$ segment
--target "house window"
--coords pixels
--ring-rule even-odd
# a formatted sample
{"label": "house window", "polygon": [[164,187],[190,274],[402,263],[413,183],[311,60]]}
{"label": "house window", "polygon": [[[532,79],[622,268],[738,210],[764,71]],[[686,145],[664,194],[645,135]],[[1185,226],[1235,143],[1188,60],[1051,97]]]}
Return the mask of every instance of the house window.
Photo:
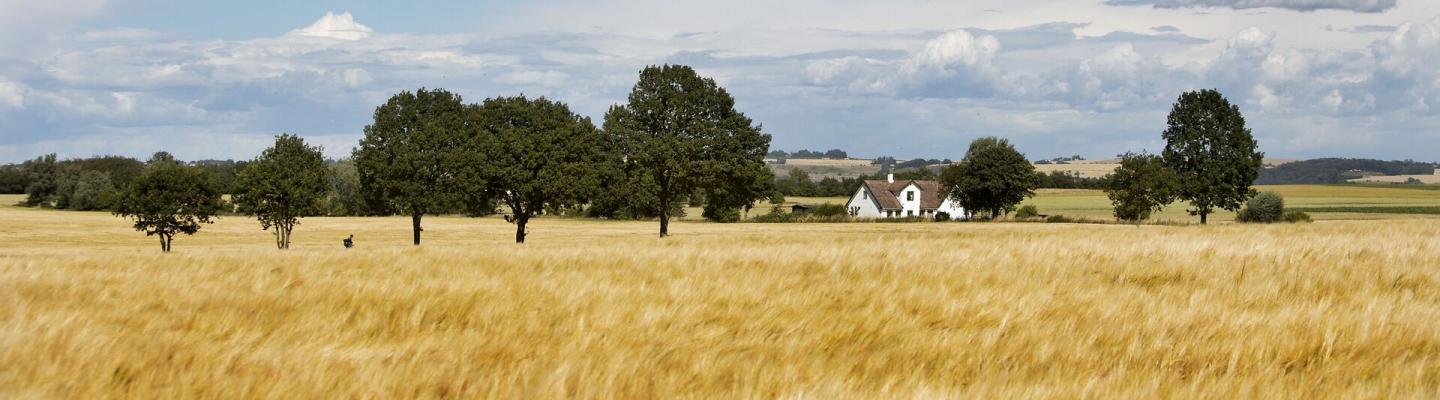
{"label": "house window", "polygon": [[868,192],[862,191],[862,199],[868,200]]}
{"label": "house window", "polygon": [[914,215],[914,210],[908,210],[907,213],[907,217],[913,217]]}
{"label": "house window", "polygon": [[914,201],[914,191],[907,191],[907,201]]}

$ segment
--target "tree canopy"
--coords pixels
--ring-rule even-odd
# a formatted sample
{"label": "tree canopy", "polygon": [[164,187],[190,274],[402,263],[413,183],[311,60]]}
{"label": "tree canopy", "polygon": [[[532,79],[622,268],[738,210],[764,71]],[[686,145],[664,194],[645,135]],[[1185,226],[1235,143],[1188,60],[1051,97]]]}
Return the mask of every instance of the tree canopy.
{"label": "tree canopy", "polygon": [[660,237],[667,236],[671,210],[681,205],[685,197],[705,189],[712,191],[730,207],[749,205],[767,195],[755,180],[774,179],[762,161],[769,148],[770,136],[761,132],[761,127],[735,109],[733,98],[712,79],[700,77],[691,67],[678,65],[645,67],[629,96],[627,104],[612,106],[605,116],[604,131],[617,146],[626,180],[623,190],[643,205],[657,211],[660,219]]}
{"label": "tree canopy", "polygon": [[460,96],[441,89],[429,90],[422,88],[414,92],[403,91],[393,96],[384,104],[376,108],[372,123],[364,128],[364,136],[353,154],[361,188],[369,203],[386,213],[411,215],[414,245],[420,245],[423,215],[456,210],[467,196],[475,193],[473,188],[484,188],[478,180],[474,157],[478,152],[471,148],[474,142],[467,133],[465,113],[466,109]]}
{"label": "tree canopy", "polygon": [[589,119],[575,114],[565,104],[542,98],[529,99],[522,96],[490,98],[474,109],[473,117],[477,124],[476,141],[485,156],[482,175],[491,193],[511,210],[510,220],[516,225],[516,243],[524,243],[528,221],[548,208],[555,209],[577,208],[589,200],[600,188],[599,168],[608,161],[609,154],[605,138]]}
{"label": "tree canopy", "polygon": [[1192,203],[1191,214],[1200,216],[1201,224],[1207,223],[1207,217],[1217,208],[1235,211],[1255,193],[1251,186],[1256,179],[1263,160],[1263,153],[1256,150],[1257,144],[1238,107],[1233,105],[1215,89],[1184,92],[1173,106],[1167,120],[1168,127],[1161,136],[1167,141],[1162,157],[1166,166],[1177,173],[1179,184],[1179,198]]}
{"label": "tree canopy", "polygon": [[1033,196],[1038,182],[1038,176],[1030,162],[1005,139],[993,137],[983,137],[972,141],[963,161],[945,168],[940,178],[940,185],[949,198],[956,200],[971,215],[984,211],[993,219],[1011,211],[1026,198]]}
{"label": "tree canopy", "polygon": [[56,154],[52,153],[35,158],[22,164],[22,168],[28,180],[25,190],[26,198],[23,205],[30,206],[48,205],[58,188],[59,169]]}
{"label": "tree canopy", "polygon": [[1114,206],[1113,213],[1120,220],[1137,222],[1149,218],[1151,214],[1160,210],[1167,205],[1175,201],[1179,183],[1175,173],[1165,166],[1161,157],[1155,155],[1127,153],[1123,156],[1119,167],[1104,180],[1104,190]]}
{"label": "tree canopy", "polygon": [[233,199],[240,212],[256,216],[264,230],[274,229],[277,248],[289,249],[291,234],[300,217],[318,215],[324,212],[324,201],[330,181],[321,148],[307,145],[301,137],[287,134],[276,136],[275,144],[241,169],[237,175]]}
{"label": "tree canopy", "polygon": [[166,153],[162,152],[153,157],[140,175],[120,192],[114,214],[134,220],[134,230],[145,232],[147,236],[159,236],[162,252],[170,252],[172,239],[178,234],[192,235],[200,230],[202,225],[212,223],[211,218],[221,210],[222,200],[221,195],[205,172],[197,168],[181,165]]}

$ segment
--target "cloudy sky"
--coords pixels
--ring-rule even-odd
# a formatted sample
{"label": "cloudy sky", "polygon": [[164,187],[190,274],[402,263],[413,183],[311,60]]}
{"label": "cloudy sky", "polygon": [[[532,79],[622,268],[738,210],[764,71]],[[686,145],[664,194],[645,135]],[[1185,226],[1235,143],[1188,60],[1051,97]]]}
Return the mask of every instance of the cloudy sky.
{"label": "cloudy sky", "polygon": [[773,135],[772,149],[844,149],[861,156],[959,158],[970,140],[987,134],[1009,138],[1033,159],[1078,154],[1094,158],[1130,151],[1158,151],[1167,111],[1181,91],[1217,87],[1243,110],[1264,151],[1275,157],[1305,158],[1331,156],[1440,161],[1440,1],[1426,0],[823,0],[765,1],[586,0],[356,3],[321,1],[0,0],[0,162],[14,162],[52,151],[66,157],[108,154],[143,156],[163,148],[183,159],[252,158],[280,132],[296,133],[324,146],[331,157],[348,155],[375,107],[398,90],[441,86],[473,100],[520,93],[555,98],[599,122],[608,105],[623,102],[641,67],[662,63],[689,64],[729,89],[740,108]]}

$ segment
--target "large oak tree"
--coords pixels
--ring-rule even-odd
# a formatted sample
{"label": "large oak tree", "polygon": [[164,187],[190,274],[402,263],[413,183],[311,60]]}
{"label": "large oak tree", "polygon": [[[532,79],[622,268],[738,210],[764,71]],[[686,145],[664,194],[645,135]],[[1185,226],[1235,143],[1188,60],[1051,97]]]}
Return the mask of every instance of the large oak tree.
{"label": "large oak tree", "polygon": [[442,89],[429,90],[422,88],[414,92],[401,91],[375,110],[373,123],[364,127],[364,136],[353,155],[362,191],[370,203],[385,213],[397,213],[411,216],[414,245],[419,245],[422,231],[421,224],[424,215],[456,210],[471,191],[484,185],[476,182],[475,161],[476,151],[466,125],[466,108],[460,96]]}
{"label": "large oak tree", "polygon": [[686,197],[706,189],[724,189],[723,199],[732,206],[749,204],[767,194],[755,191],[764,186],[753,181],[767,176],[758,170],[765,167],[763,159],[768,151],[770,136],[761,132],[761,127],[735,109],[735,100],[712,79],[698,76],[691,67],[678,65],[645,67],[629,96],[627,104],[612,106],[605,116],[604,131],[618,147],[627,181],[624,187],[626,195],[658,212],[661,238],[667,236],[671,213]]}
{"label": "large oak tree", "polygon": [[525,243],[528,221],[548,208],[559,209],[579,207],[588,201],[599,189],[600,169],[606,162],[609,154],[604,137],[588,118],[576,115],[564,104],[543,98],[529,99],[523,96],[490,98],[475,108],[471,118],[477,125],[476,141],[486,160],[479,164],[491,195],[512,210],[509,219],[516,225],[515,241]]}
{"label": "large oak tree", "polygon": [[1235,211],[1255,193],[1251,186],[1258,176],[1264,154],[1256,150],[1257,144],[1238,107],[1232,104],[1216,90],[1208,89],[1183,93],[1173,106],[1168,118],[1168,128],[1161,134],[1167,143],[1162,155],[1165,165],[1175,172],[1179,179],[1179,198],[1191,202],[1190,214],[1199,216],[1202,224],[1207,223],[1207,217],[1217,208]]}

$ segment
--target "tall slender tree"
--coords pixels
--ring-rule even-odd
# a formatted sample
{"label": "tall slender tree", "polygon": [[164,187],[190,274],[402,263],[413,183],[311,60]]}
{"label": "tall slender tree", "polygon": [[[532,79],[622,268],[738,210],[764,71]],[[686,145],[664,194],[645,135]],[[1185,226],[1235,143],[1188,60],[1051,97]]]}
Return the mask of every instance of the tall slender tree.
{"label": "tall slender tree", "polygon": [[222,201],[221,194],[215,187],[210,177],[201,169],[177,163],[168,153],[160,152],[151,158],[143,172],[120,192],[114,214],[134,220],[133,228],[150,236],[158,236],[163,252],[170,252],[172,239],[178,234],[192,235],[199,231],[202,225],[212,223],[212,217],[221,210]]}
{"label": "tall slender tree", "polygon": [[725,187],[727,201],[748,204],[765,197],[766,193],[757,193],[748,189],[762,187],[749,181],[765,177],[757,170],[764,167],[763,158],[768,151],[770,136],[761,132],[761,127],[735,109],[735,100],[712,79],[700,77],[691,67],[679,65],[649,66],[643,70],[625,105],[612,106],[605,116],[604,131],[617,143],[628,181],[625,187],[629,195],[658,211],[661,237],[668,236],[671,211],[688,196],[705,187]]}
{"label": "tall slender tree", "polygon": [[512,211],[508,217],[516,226],[515,243],[525,243],[528,221],[548,208],[576,207],[583,204],[599,190],[599,168],[605,163],[608,152],[604,138],[589,119],[575,114],[565,104],[542,98],[529,99],[522,96],[490,98],[474,109],[472,120],[476,122],[476,147],[482,150],[485,160],[477,164],[482,166],[482,176],[492,196],[497,198]]}
{"label": "tall slender tree", "polygon": [[471,159],[476,151],[470,147],[475,142],[466,135],[465,107],[460,96],[441,89],[429,90],[422,88],[414,92],[404,91],[393,96],[384,104],[375,109],[373,123],[364,127],[364,136],[353,155],[362,190],[368,201],[385,212],[409,215],[412,221],[413,244],[420,245],[423,215],[456,210],[464,197],[466,188],[483,186],[468,182],[477,176]]}
{"label": "tall slender tree", "polygon": [[307,146],[302,138],[294,135],[283,134],[276,137],[275,144],[242,168],[237,177],[236,191],[233,195],[233,200],[240,212],[256,216],[263,230],[274,229],[278,249],[289,249],[291,240],[291,233],[301,217],[317,215],[324,213],[323,203],[328,187],[328,173],[320,146]]}
{"label": "tall slender tree", "polygon": [[1165,165],[1176,173],[1180,183],[1178,197],[1191,203],[1190,214],[1199,216],[1202,224],[1206,223],[1209,215],[1217,208],[1235,211],[1256,192],[1251,187],[1258,175],[1265,154],[1257,150],[1257,144],[1238,107],[1232,104],[1217,90],[1207,89],[1183,93],[1173,106],[1168,118],[1168,128],[1161,134],[1167,143],[1162,155]]}

